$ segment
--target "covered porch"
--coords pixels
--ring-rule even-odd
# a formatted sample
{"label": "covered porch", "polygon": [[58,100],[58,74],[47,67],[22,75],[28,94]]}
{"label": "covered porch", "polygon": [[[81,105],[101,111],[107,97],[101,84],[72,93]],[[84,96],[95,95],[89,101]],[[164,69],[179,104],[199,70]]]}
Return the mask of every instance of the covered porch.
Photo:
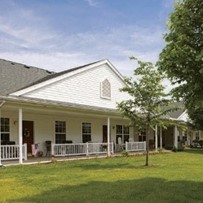
{"label": "covered porch", "polygon": [[[138,151],[145,150],[145,144],[136,144],[136,136],[132,127],[128,127],[129,121],[121,116],[116,110],[83,106],[78,107],[53,102],[41,101],[39,102],[28,100],[19,101],[14,99],[6,99],[1,107],[0,117],[1,119],[1,149],[0,151],[2,160],[8,160],[8,152],[15,148],[16,154],[12,159],[16,159],[21,163],[32,157],[61,157],[78,156],[101,155],[105,155],[109,156],[119,151],[126,149],[132,150],[134,149]],[[135,143],[130,145],[129,141]],[[125,145],[129,142],[129,146]]]}
{"label": "covered porch", "polygon": [[163,129],[160,127],[156,126],[155,128],[154,135],[154,139],[150,140],[152,141],[153,148],[156,150],[165,148],[166,149],[171,149],[175,147],[177,149],[182,147],[183,146],[190,147],[193,143],[194,140],[198,140],[203,138],[202,132],[200,131],[195,130],[188,127],[187,126],[185,130],[178,128],[177,125],[170,125],[172,126],[168,126],[167,129]]}

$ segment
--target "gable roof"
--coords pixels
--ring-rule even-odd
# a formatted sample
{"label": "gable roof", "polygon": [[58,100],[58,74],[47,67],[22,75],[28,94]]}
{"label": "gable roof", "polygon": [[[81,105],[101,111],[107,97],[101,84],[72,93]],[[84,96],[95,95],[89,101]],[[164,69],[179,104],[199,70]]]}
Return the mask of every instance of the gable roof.
{"label": "gable roof", "polygon": [[4,96],[23,88],[24,87],[29,85],[45,77],[53,75],[53,72],[46,70],[18,63],[2,59],[0,59],[0,95]]}
{"label": "gable roof", "polygon": [[185,112],[184,105],[182,102],[175,102],[174,105],[179,108],[182,108],[175,111],[169,113],[169,116],[172,118],[177,119]]}
{"label": "gable roof", "polygon": [[51,74],[36,81],[32,83],[27,86],[26,86],[21,89],[24,89],[37,84],[41,83],[46,81],[57,77],[65,74],[68,73],[81,69],[90,65],[96,64],[97,63],[101,61],[102,61],[104,60],[101,60],[91,63],[80,66],[73,68],[63,71],[57,73]]}
{"label": "gable roof", "polygon": [[124,78],[123,77],[115,67],[106,59],[104,60],[102,60],[88,64],[71,69],[57,73],[54,74],[43,78],[37,81],[36,81],[28,86],[23,88],[18,91],[14,92],[11,94],[9,95],[17,96],[21,96],[32,91],[36,90],[45,86],[50,85],[54,83],[77,74],[81,73],[81,72],[89,70],[105,64],[107,64],[110,68],[118,77],[122,82],[124,82]]}

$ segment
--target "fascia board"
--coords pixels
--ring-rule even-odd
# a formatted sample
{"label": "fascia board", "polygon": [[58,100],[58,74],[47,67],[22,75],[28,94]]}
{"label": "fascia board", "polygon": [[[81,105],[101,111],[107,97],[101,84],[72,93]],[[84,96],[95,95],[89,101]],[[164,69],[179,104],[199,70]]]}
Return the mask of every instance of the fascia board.
{"label": "fascia board", "polygon": [[69,77],[76,75],[80,73],[88,70],[99,66],[101,65],[108,64],[108,65],[116,74],[124,83],[124,79],[123,77],[115,67],[107,60],[104,60],[99,62],[88,66],[81,69],[76,70],[72,72],[68,73],[65,74],[48,80],[35,85],[29,87],[15,92],[10,94],[12,96],[21,96],[28,93],[43,87],[54,83]]}
{"label": "fascia board", "polygon": [[177,120],[181,120],[182,117],[186,114],[187,114],[187,113],[186,109],[177,119]]}

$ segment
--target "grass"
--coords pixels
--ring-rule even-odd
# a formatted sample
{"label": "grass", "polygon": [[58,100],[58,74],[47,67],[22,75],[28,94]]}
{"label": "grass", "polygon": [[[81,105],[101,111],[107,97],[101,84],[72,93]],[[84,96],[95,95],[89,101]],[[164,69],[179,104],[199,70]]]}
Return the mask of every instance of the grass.
{"label": "grass", "polygon": [[22,202],[36,203],[41,202],[54,203],[69,202],[67,203],[90,202],[104,203],[137,202],[203,202],[203,150],[189,150],[184,152],[152,155],[150,157],[150,167],[144,167],[145,156],[135,156],[112,158],[65,162],[24,166],[16,166],[0,168],[0,202]]}

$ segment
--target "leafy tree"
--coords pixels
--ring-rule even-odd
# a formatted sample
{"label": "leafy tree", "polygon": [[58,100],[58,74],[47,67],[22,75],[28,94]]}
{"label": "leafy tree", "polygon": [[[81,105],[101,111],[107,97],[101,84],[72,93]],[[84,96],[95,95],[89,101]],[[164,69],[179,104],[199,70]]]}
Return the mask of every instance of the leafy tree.
{"label": "leafy tree", "polygon": [[[153,130],[156,125],[164,127],[168,124],[175,124],[171,120],[167,118],[167,114],[172,111],[177,110],[177,108],[172,106],[172,100],[167,98],[168,95],[164,92],[164,87],[162,84],[163,76],[154,68],[152,63],[148,62],[143,62],[138,60],[138,68],[134,70],[134,75],[136,76],[136,80],[133,80],[133,78],[125,78],[126,86],[120,90],[127,93],[130,95],[130,99],[122,101],[118,104],[118,108],[122,114],[126,117],[130,119],[132,125],[142,129],[146,129],[146,161],[145,165],[148,166],[149,162],[149,135],[151,130]],[[132,57],[131,59],[137,60],[136,58]]]}
{"label": "leafy tree", "polygon": [[165,35],[166,47],[162,50],[158,64],[160,70],[166,73],[173,83],[174,84],[180,84],[173,91],[173,95],[178,99],[182,98],[188,110],[189,115],[193,121],[198,127],[203,126],[203,118],[202,114],[203,110],[203,0],[184,0],[176,3],[174,12],[170,15],[170,19],[168,23],[169,32]]}

